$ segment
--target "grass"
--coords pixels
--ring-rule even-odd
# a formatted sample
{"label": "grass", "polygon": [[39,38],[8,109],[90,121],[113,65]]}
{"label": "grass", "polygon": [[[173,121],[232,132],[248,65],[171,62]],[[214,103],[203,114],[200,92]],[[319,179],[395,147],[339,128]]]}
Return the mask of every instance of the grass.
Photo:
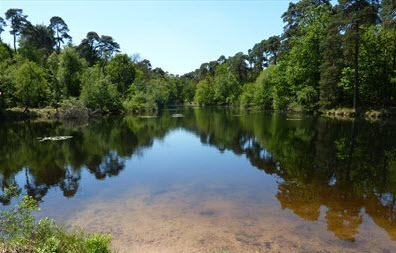
{"label": "grass", "polygon": [[0,211],[0,253],[15,253],[19,252],[28,253],[109,253],[113,252],[110,248],[111,235],[92,234],[88,234],[81,230],[71,231],[67,231],[62,227],[57,225],[53,220],[46,218],[37,221],[31,212],[39,210],[37,203],[32,197],[25,196],[22,200],[8,211]]}

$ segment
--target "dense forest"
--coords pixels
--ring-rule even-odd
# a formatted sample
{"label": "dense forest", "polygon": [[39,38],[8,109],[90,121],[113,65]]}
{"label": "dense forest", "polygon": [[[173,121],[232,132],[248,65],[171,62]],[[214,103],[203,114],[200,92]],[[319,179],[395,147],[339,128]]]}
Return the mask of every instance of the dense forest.
{"label": "dense forest", "polygon": [[[316,111],[320,109],[343,107],[352,107],[357,111],[363,108],[388,108],[396,105],[396,0],[339,0],[335,5],[328,0],[302,0],[296,3],[291,3],[282,16],[284,27],[283,34],[272,36],[256,44],[245,54],[240,52],[230,57],[221,56],[216,60],[203,64],[196,70],[181,76],[172,75],[159,68],[152,68],[149,60],[121,53],[119,44],[110,36],[89,32],[79,45],[73,44],[66,22],[60,17],[52,17],[47,25],[29,23],[28,16],[20,9],[9,9],[0,20],[0,105],[1,109],[15,107],[28,108],[78,106],[110,112],[152,110],[169,104],[227,105],[265,109],[301,111]],[[8,29],[14,40],[11,46],[1,42],[1,34]]]}

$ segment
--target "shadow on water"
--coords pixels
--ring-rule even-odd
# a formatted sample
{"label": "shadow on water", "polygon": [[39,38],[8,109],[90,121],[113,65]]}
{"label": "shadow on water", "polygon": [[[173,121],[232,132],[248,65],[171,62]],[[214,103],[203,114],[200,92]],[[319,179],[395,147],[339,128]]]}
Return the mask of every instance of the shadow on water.
{"label": "shadow on water", "polygon": [[[125,168],[125,161],[134,156],[143,156],[144,151],[151,148],[155,140],[164,139],[172,130],[181,128],[192,133],[198,137],[203,145],[215,146],[220,152],[231,151],[237,155],[245,155],[253,166],[267,174],[276,177],[278,183],[276,197],[282,209],[287,209],[306,221],[317,221],[323,212],[327,225],[327,230],[331,231],[341,240],[353,242],[365,217],[370,217],[375,224],[385,230],[392,240],[396,240],[396,127],[390,123],[372,123],[361,121],[339,121],[315,117],[304,117],[300,120],[288,120],[287,116],[275,114],[234,112],[226,109],[199,109],[187,108],[181,110],[183,118],[171,118],[172,111],[166,111],[156,118],[142,118],[131,116],[105,118],[99,122],[80,124],[63,123],[54,121],[6,123],[0,124],[0,184],[2,194],[12,184],[41,202],[50,188],[59,188],[67,199],[78,193],[84,170],[99,181],[116,176]],[[38,142],[37,137],[70,135],[74,138],[66,141]],[[200,212],[201,216],[212,216],[216,214],[212,209]],[[4,206],[9,205],[11,200],[3,194],[0,200]],[[17,182],[16,176],[22,174],[24,178],[24,182]],[[168,192],[159,191],[155,193],[156,198]]]}

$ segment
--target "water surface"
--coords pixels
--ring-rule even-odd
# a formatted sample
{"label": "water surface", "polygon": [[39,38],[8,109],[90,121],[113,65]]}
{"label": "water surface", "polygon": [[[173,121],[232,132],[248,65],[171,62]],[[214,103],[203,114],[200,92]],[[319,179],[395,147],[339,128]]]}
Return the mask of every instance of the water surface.
{"label": "water surface", "polygon": [[[113,246],[121,252],[209,252],[213,250],[226,250],[232,252],[396,252],[396,129],[394,123],[335,120],[317,117],[241,112],[223,109],[204,109],[183,108],[163,111],[157,118],[143,118],[135,116],[105,118],[101,120],[79,123],[66,123],[51,121],[0,123],[0,182],[2,191],[14,183],[22,191],[39,200],[42,211],[39,216],[49,216],[68,227],[83,227],[92,232],[112,233]],[[70,140],[39,142],[38,137],[72,135]],[[2,208],[7,208],[17,200],[2,199]],[[184,118],[172,118],[173,113],[182,113]]]}

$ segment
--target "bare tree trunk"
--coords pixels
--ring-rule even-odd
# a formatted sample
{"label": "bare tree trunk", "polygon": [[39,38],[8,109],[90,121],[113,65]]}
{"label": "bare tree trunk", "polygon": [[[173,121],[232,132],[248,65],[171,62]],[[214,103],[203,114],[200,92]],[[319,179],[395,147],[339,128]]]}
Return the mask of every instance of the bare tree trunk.
{"label": "bare tree trunk", "polygon": [[60,41],[59,36],[59,32],[57,29],[57,52],[59,55],[60,51]]}
{"label": "bare tree trunk", "polygon": [[16,36],[14,33],[13,38],[14,52],[16,53],[17,52],[16,47]]}

